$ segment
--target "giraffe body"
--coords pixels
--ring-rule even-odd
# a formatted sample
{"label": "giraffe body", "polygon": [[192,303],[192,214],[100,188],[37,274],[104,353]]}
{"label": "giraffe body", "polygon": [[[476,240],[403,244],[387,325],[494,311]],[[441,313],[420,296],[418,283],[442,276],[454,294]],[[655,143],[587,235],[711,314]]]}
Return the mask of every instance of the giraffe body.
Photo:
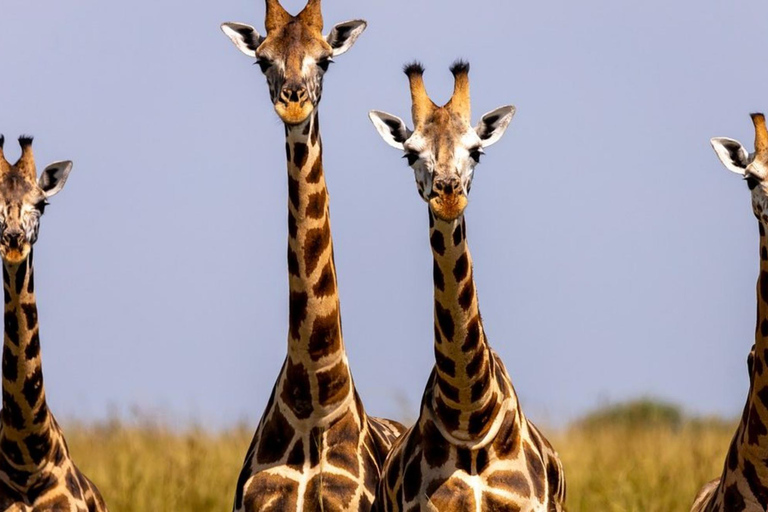
{"label": "giraffe body", "polygon": [[32,247],[37,237],[40,217],[49,198],[62,188],[72,166],[71,162],[58,162],[47,167],[38,181],[31,148],[32,138],[21,137],[22,156],[14,166],[8,164],[2,152],[2,136],[0,136],[0,201],[2,201],[0,251],[3,260],[4,316],[4,341],[2,361],[2,410],[0,414],[0,510],[26,512],[58,511],[63,512],[99,512],[108,510],[99,491],[74,465],[62,432],[47,405],[43,382],[37,307],[35,298]]}
{"label": "giraffe body", "polygon": [[234,511],[368,511],[372,507],[383,462],[397,436],[405,430],[398,422],[368,417],[355,389],[344,346],[329,214],[329,201],[322,161],[322,145],[317,109],[322,93],[322,77],[335,56],[345,53],[365,27],[365,22],[353,21],[337,25],[328,36],[322,37],[322,19],[319,0],[312,0],[300,14],[291,17],[275,0],[267,0],[266,37],[261,36],[251,27],[237,23],[223,24],[223,30],[243,52],[256,59],[267,79],[275,111],[285,124],[288,177],[288,211],[289,328],[287,357],[247,454],[237,485]]}
{"label": "giraffe body", "polygon": [[452,68],[455,79],[454,94],[446,106],[438,107],[428,98],[423,82],[423,69],[418,63],[405,67],[411,86],[414,130],[407,128],[402,120],[392,115],[373,111],[370,117],[386,142],[403,151],[415,173],[419,194],[429,205],[429,236],[433,257],[435,366],[424,392],[419,419],[397,442],[386,461],[377,496],[377,505],[381,511],[505,511],[548,512],[564,510],[565,484],[562,466],[553,448],[523,413],[508,374],[501,360],[488,344],[480,314],[464,215],[474,170],[485,148],[500,138],[514,114],[514,106],[502,107],[484,116],[476,128],[470,127],[468,64],[458,61]]}
{"label": "giraffe body", "polygon": [[750,389],[741,419],[728,451],[720,478],[707,483],[695,498],[691,512],[754,512],[768,510],[768,365],[768,288],[768,239],[765,234],[768,229],[768,133],[763,114],[751,114],[755,129],[755,153],[749,154],[739,142],[732,139],[722,138],[711,139],[712,145],[721,161],[728,169],[743,176],[752,194],[753,212],[758,220],[760,243],[760,271],[757,283],[757,322],[754,345],[749,355],[747,364],[750,381]]}
{"label": "giraffe body", "polygon": [[[564,487],[562,480],[562,468],[555,452],[547,441],[516,405],[516,398],[503,401],[500,405],[496,423],[487,436],[472,443],[466,443],[440,430],[440,420],[431,404],[437,376],[433,373],[427,386],[418,423],[399,439],[386,463],[379,503],[380,510],[424,510],[501,511],[548,512],[562,510]],[[496,354],[492,352],[492,364],[498,372],[501,390],[505,393],[514,395],[514,391],[501,361]]]}

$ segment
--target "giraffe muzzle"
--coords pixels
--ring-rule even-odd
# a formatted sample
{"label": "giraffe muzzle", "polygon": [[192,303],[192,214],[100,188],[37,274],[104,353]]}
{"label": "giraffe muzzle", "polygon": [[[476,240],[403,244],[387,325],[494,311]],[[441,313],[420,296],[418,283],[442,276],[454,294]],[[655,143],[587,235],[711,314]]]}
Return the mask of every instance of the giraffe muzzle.
{"label": "giraffe muzzle", "polygon": [[0,241],[0,254],[3,260],[9,263],[16,264],[21,262],[26,258],[32,246],[27,241],[23,231],[17,230],[4,232]]}
{"label": "giraffe muzzle", "polygon": [[461,215],[466,207],[467,203],[467,198],[462,188],[460,179],[457,177],[451,177],[447,178],[439,179],[434,180],[433,185],[432,196],[429,201],[430,207],[435,215],[439,218],[446,221],[453,221]]}
{"label": "giraffe muzzle", "polygon": [[314,109],[314,106],[305,89],[298,91],[284,89],[274,106],[276,112],[283,122],[290,125],[294,125],[302,123],[310,116]]}

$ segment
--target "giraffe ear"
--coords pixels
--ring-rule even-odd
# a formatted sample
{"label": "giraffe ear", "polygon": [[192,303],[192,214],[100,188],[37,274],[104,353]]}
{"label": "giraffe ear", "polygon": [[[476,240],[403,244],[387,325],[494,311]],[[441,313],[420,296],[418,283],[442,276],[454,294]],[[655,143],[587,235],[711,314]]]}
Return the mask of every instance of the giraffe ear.
{"label": "giraffe ear", "polygon": [[73,166],[72,161],[60,161],[51,164],[45,168],[38,180],[38,185],[48,199],[58,193],[63,187]]}
{"label": "giraffe ear", "polygon": [[367,27],[367,22],[363,20],[353,20],[337,24],[326,38],[326,40],[333,50],[333,57],[343,54],[353,46],[357,39]]}
{"label": "giraffe ear", "polygon": [[408,129],[403,121],[398,117],[379,111],[370,111],[369,117],[382,138],[391,146],[400,150],[404,150],[404,142],[410,138],[412,131]]}
{"label": "giraffe ear", "polygon": [[241,52],[253,58],[257,58],[256,54],[256,50],[263,41],[264,37],[260,36],[256,30],[250,25],[239,23],[229,22],[221,24],[221,29],[224,33],[235,45]]}
{"label": "giraffe ear", "polygon": [[496,109],[484,115],[476,127],[475,130],[482,142],[482,147],[487,147],[497,142],[503,135],[511,121],[516,111],[515,106],[507,105]]}
{"label": "giraffe ear", "polygon": [[748,153],[741,143],[733,139],[721,137],[711,138],[711,144],[721,162],[729,170],[740,175],[744,175],[750,162],[750,157]]}

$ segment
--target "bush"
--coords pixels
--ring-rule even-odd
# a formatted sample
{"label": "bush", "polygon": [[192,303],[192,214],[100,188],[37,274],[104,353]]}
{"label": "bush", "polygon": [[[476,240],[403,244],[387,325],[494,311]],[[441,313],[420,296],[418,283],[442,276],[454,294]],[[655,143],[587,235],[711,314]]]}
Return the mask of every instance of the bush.
{"label": "bush", "polygon": [[605,428],[614,428],[618,427],[629,428],[667,427],[677,431],[687,419],[680,406],[650,398],[642,398],[633,401],[605,406],[583,417],[575,423],[574,427],[590,430]]}

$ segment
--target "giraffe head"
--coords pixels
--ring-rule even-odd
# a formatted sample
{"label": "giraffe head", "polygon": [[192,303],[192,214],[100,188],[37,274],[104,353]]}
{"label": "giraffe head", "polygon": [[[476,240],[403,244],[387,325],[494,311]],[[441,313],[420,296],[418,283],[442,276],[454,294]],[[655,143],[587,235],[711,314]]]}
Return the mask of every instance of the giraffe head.
{"label": "giraffe head", "polygon": [[18,161],[12,165],[6,160],[3,151],[4,137],[0,134],[0,256],[6,264],[17,265],[25,260],[37,238],[39,227],[39,221],[47,204],[47,199],[59,192],[63,187],[73,165],[71,161],[56,162],[46,167],[38,180],[32,148],[32,137],[24,136],[19,138],[22,153]]}
{"label": "giraffe head", "polygon": [[436,106],[427,95],[423,79],[424,68],[418,63],[408,64],[404,70],[409,79],[412,99],[412,113],[414,128],[410,130],[400,118],[383,112],[372,111],[369,116],[383,139],[392,146],[404,152],[404,156],[414,171],[419,193],[437,217],[447,221],[455,220],[464,212],[471,187],[474,170],[486,148],[499,140],[509,124],[516,110],[512,105],[498,108],[484,115],[477,126],[471,127],[469,80],[469,64],[458,60],[450,69],[454,77],[454,91],[451,99],[442,107]]}
{"label": "giraffe head", "polygon": [[760,113],[751,114],[755,130],[754,153],[749,153],[739,141],[730,138],[718,137],[711,139],[711,143],[718,157],[727,169],[742,176],[746,182],[752,194],[753,211],[759,220],[768,223],[768,132],[764,115]]}
{"label": "giraffe head", "polygon": [[306,120],[318,105],[321,98],[323,77],[335,57],[349,50],[366,27],[366,22],[362,20],[353,20],[336,25],[327,36],[322,36],[323,22],[321,10],[321,0],[310,0],[304,9],[296,16],[290,15],[280,4],[278,0],[266,0],[266,36],[260,35],[252,26],[240,23],[224,23],[221,27],[223,31],[243,53],[255,59],[267,79],[271,99],[277,114],[287,125],[296,125]]}

